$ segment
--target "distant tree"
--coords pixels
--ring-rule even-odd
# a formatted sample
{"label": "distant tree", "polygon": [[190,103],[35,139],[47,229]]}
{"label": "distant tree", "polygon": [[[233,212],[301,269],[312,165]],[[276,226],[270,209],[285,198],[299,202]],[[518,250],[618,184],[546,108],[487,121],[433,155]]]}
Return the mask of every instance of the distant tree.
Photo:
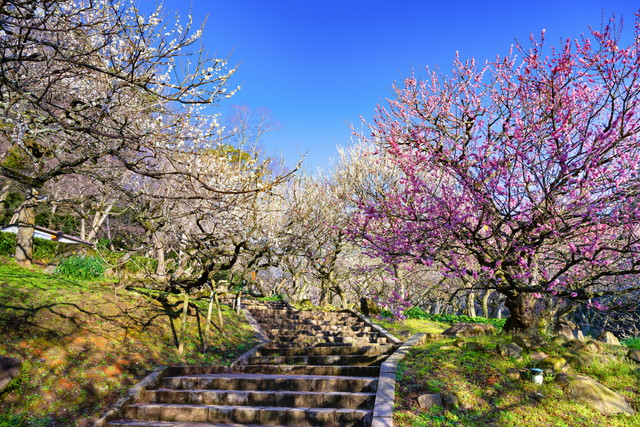
{"label": "distant tree", "polygon": [[388,187],[383,197],[363,201],[350,230],[368,242],[368,251],[390,261],[400,256],[413,258],[416,263],[437,266],[444,275],[477,279],[504,295],[510,314],[505,330],[536,330],[540,319],[534,306],[546,298],[598,304],[598,296],[626,293],[639,287],[640,259],[640,206],[638,202],[640,147],[640,20],[630,46],[620,45],[614,20],[601,29],[577,40],[568,40],[550,49],[532,37],[529,47],[517,45],[508,55],[482,65],[456,60],[450,77],[428,70],[423,80],[409,76],[386,108],[381,107],[372,127],[371,142],[401,170],[402,178]]}
{"label": "distant tree", "polygon": [[[216,117],[201,114],[199,107],[209,105],[232,94],[227,88],[227,81],[236,69],[226,67],[226,60],[208,57],[194,47],[199,40],[202,31],[192,31],[191,22],[181,23],[163,16],[160,8],[148,16],[139,14],[133,2],[118,2],[110,0],[10,1],[0,3],[0,175],[24,186],[27,193],[18,218],[19,225],[17,259],[20,264],[30,265],[35,208],[40,202],[44,185],[52,179],[69,174],[91,174],[101,182],[108,182],[120,167],[143,175],[156,177],[180,173],[172,162],[163,162],[169,169],[159,170],[156,166],[176,149],[194,149],[216,143],[220,135]],[[190,69],[180,69],[185,64],[191,64]]]}

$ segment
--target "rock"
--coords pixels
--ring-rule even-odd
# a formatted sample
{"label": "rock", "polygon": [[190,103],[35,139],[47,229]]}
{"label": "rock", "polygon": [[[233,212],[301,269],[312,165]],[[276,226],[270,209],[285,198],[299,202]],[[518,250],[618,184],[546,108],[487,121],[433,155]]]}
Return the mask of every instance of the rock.
{"label": "rock", "polygon": [[496,329],[493,325],[486,324],[470,323],[457,323],[452,326],[443,332],[442,333],[443,335],[457,337],[471,337],[475,336],[493,334]]}
{"label": "rock", "polygon": [[579,330],[574,331],[574,335],[575,339],[576,339],[580,341],[584,341],[585,339],[584,335],[582,331],[578,329]]}
{"label": "rock", "polygon": [[621,344],[618,338],[612,333],[608,331],[605,331],[596,338],[598,341],[603,342],[610,345],[617,345],[617,346],[621,345]]}
{"label": "rock", "polygon": [[459,348],[463,348],[465,346],[466,342],[465,340],[459,339],[455,341],[454,340],[453,345]]}
{"label": "rock", "polygon": [[398,333],[398,335],[399,337],[404,339],[408,338],[412,335],[411,331],[407,330],[400,330]]}
{"label": "rock", "polygon": [[549,356],[539,362],[539,368],[544,370],[546,372],[552,372],[557,373],[562,371],[568,368],[567,360],[563,357],[559,356]]}
{"label": "rock", "polygon": [[573,375],[564,375],[558,377],[559,381],[564,384],[563,389],[566,397],[582,402],[588,405],[606,415],[620,414],[633,415],[636,413],[629,404],[619,395],[612,390],[590,378],[585,376]]}
{"label": "rock", "polygon": [[513,335],[512,342],[524,349],[529,350],[543,346],[544,342],[543,338],[537,335],[524,334]]}
{"label": "rock", "polygon": [[585,342],[577,340],[573,340],[566,343],[565,347],[569,348],[572,350],[588,352],[595,353],[601,353],[603,349],[602,344],[596,341],[592,340]]}
{"label": "rock", "polygon": [[360,300],[361,311],[365,316],[369,317],[379,315],[382,311],[376,302],[369,298],[362,297]]}
{"label": "rock", "polygon": [[482,344],[477,342],[469,342],[464,346],[465,350],[470,351],[485,351],[486,347]]}
{"label": "rock", "polygon": [[558,335],[564,336],[569,339],[574,339],[575,335],[574,331],[579,330],[576,324],[570,321],[564,319],[560,319],[554,328],[553,332]]}
{"label": "rock", "polygon": [[435,406],[443,407],[443,400],[441,394],[425,394],[418,397],[418,403],[420,408],[426,410],[430,409]]}
{"label": "rock", "polygon": [[19,376],[21,371],[21,365],[22,363],[20,359],[10,357],[0,356],[0,391],[4,390],[11,380]]}
{"label": "rock", "polygon": [[594,353],[588,351],[576,350],[569,350],[563,354],[563,357],[570,362],[580,365],[589,365],[596,359],[598,355]]}
{"label": "rock", "polygon": [[534,361],[540,361],[548,357],[549,356],[545,353],[541,351],[535,351],[529,354],[530,358]]}
{"label": "rock", "polygon": [[523,350],[520,346],[514,343],[504,345],[498,344],[496,348],[497,353],[504,357],[509,357],[517,359],[521,357]]}
{"label": "rock", "polygon": [[455,350],[459,350],[459,347],[454,346],[450,345],[445,345],[438,348],[442,351],[448,351]]}
{"label": "rock", "polygon": [[454,394],[447,394],[443,396],[442,397],[442,402],[444,407],[448,409],[457,409],[460,405],[460,401],[459,397]]}
{"label": "rock", "polygon": [[586,351],[591,351],[589,352],[601,354],[603,351],[603,347],[601,343],[597,341],[593,340],[590,340],[586,342]]}
{"label": "rock", "polygon": [[438,339],[439,338],[439,334],[433,333],[426,333],[424,337],[424,340],[427,341],[434,341]]}
{"label": "rock", "polygon": [[520,369],[511,368],[506,371],[506,377],[511,380],[513,381],[517,381],[523,379]]}
{"label": "rock", "polygon": [[57,267],[57,265],[51,264],[53,265],[48,265],[43,269],[43,273],[47,275],[53,275]]}
{"label": "rock", "polygon": [[638,363],[640,363],[640,350],[630,350],[627,354],[627,358]]}
{"label": "rock", "polygon": [[552,344],[559,346],[566,344],[570,339],[563,335],[557,335],[550,339]]}

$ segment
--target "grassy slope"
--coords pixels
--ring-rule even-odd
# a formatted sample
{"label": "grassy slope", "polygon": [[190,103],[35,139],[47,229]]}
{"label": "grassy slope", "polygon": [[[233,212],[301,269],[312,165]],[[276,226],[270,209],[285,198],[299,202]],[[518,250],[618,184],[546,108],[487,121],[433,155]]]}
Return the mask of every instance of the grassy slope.
{"label": "grassy slope", "polygon": [[5,261],[0,264],[0,354],[20,358],[23,362],[23,376],[11,385],[11,391],[0,396],[0,427],[20,425],[85,425],[157,365],[209,363],[218,364],[228,363],[255,344],[255,334],[243,319],[224,306],[224,331],[211,327],[207,353],[201,352],[207,303],[199,301],[200,315],[196,316],[193,309],[189,318],[184,353],[180,355],[176,347],[176,336],[180,334],[181,301],[173,296],[161,294],[147,295],[116,288],[114,284],[61,279],[46,275],[37,269],[25,270]]}
{"label": "grassy slope", "polygon": [[[402,426],[584,426],[606,425],[611,426],[640,426],[640,414],[633,417],[618,416],[606,417],[582,404],[565,399],[559,385],[549,375],[545,379],[545,384],[541,387],[516,377],[519,370],[535,367],[536,363],[527,354],[520,360],[502,357],[486,351],[468,351],[452,345],[455,340],[443,338],[414,348],[401,364],[398,376],[400,380],[396,392],[395,425]],[[589,376],[616,391],[636,408],[640,408],[640,374],[635,365],[623,359],[627,351],[623,348],[607,347],[608,351],[620,356],[607,363],[594,363],[588,366],[573,366],[569,373]],[[456,410],[446,410],[435,408],[431,411],[420,411],[417,401],[418,396],[427,393],[454,393],[461,398],[461,407]],[[410,333],[422,332],[439,333],[449,325],[419,320],[409,320],[402,324],[384,321],[377,322],[394,334],[404,330]],[[509,343],[512,339],[507,335],[501,334],[496,336],[472,338],[464,340],[480,342],[488,349],[494,349],[497,343]],[[563,352],[561,347],[550,345],[541,349],[550,356]]]}

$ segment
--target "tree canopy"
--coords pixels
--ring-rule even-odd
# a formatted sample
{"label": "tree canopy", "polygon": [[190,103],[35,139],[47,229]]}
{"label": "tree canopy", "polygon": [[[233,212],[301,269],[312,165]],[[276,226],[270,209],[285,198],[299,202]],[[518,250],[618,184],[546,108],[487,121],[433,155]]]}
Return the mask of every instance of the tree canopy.
{"label": "tree canopy", "polygon": [[472,279],[478,286],[494,288],[506,296],[511,315],[506,329],[532,330],[538,322],[532,305],[543,296],[593,302],[595,297],[636,290],[640,263],[640,206],[637,201],[640,154],[640,37],[637,20],[634,39],[628,46],[620,45],[616,23],[612,20],[600,30],[575,40],[568,39],[557,46],[545,46],[543,32],[539,40],[532,37],[528,45],[517,44],[509,53],[484,64],[456,59],[450,76],[429,70],[423,79],[412,76],[394,88],[394,96],[387,107],[380,107],[371,129],[370,141],[402,171],[402,178],[385,194],[372,200],[364,200],[351,228],[352,235],[363,239],[371,251],[389,261],[395,258],[412,259],[416,264],[437,265],[444,275]]}

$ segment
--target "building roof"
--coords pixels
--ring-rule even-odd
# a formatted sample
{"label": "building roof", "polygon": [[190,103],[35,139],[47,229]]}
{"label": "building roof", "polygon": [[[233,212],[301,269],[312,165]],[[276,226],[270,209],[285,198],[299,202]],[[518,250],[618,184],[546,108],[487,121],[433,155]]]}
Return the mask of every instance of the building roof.
{"label": "building roof", "polygon": [[[51,230],[41,226],[35,225],[34,228],[35,234],[34,232],[35,237],[67,243],[72,243],[83,244],[93,246],[93,243],[89,242],[78,237],[73,236],[57,231]],[[17,234],[18,224],[10,224],[2,228],[0,228],[0,232],[7,232]]]}

